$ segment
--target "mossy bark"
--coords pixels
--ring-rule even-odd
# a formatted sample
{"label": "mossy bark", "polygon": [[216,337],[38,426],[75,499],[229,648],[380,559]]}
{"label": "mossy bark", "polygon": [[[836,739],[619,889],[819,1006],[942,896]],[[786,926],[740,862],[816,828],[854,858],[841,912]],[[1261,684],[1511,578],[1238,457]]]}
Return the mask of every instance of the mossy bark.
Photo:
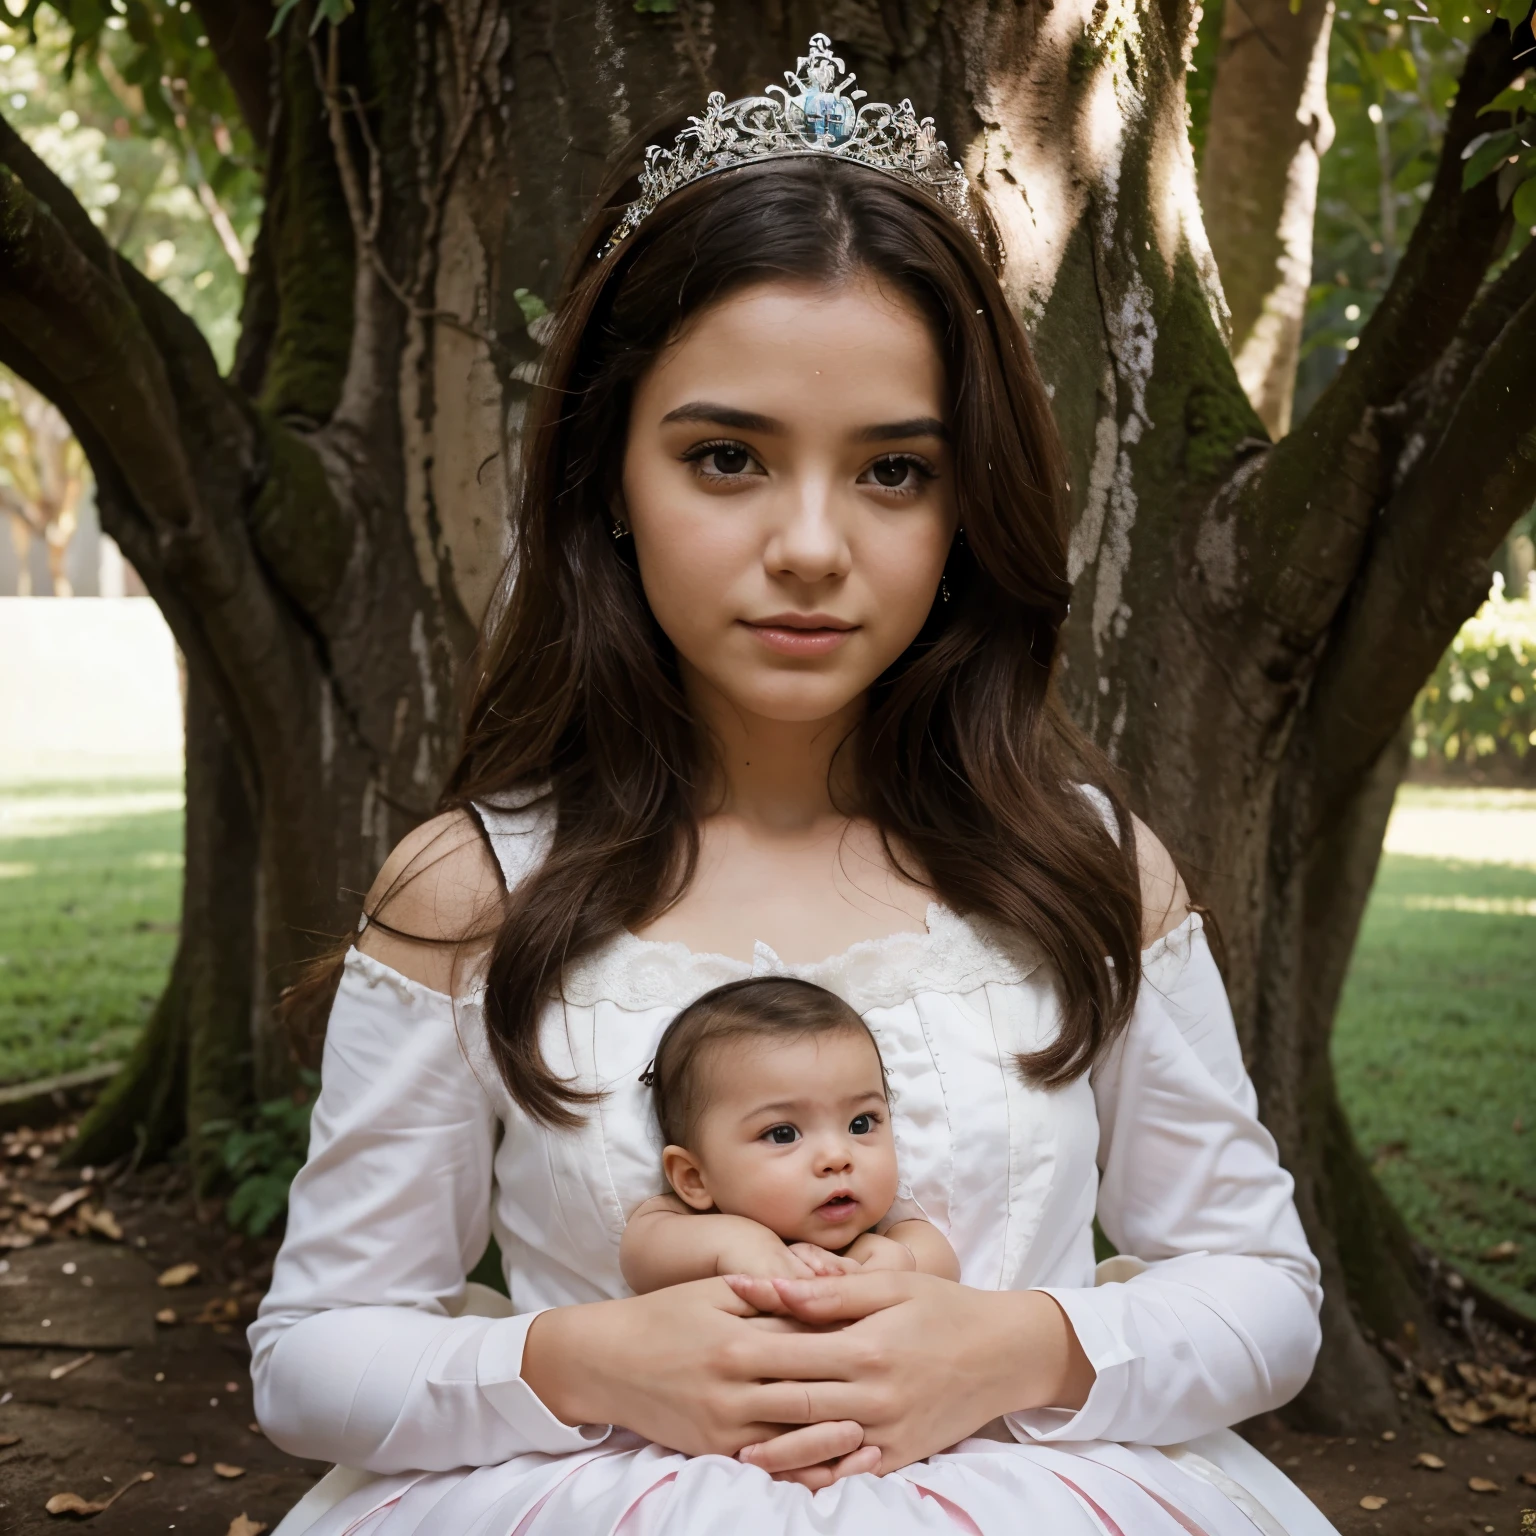
{"label": "mossy bark", "polygon": [[[185,1129],[289,1084],[293,1062],[271,1006],[299,963],[352,931],[361,897],[395,840],[432,809],[454,748],[458,673],[505,556],[505,498],[535,347],[516,291],[553,300],[566,254],[613,156],[645,122],[777,80],[824,16],[791,0],[638,11],[623,0],[542,0],[538,5],[362,1],[340,30],[310,39],[301,5],[277,42],[268,199],[234,376],[221,380],[195,330],[158,290],[118,262],[64,187],[0,124],[0,356],[62,406],[92,458],[105,526],[142,572],[186,655],[199,717],[223,722],[222,746],[189,777],[187,927],[168,990],[126,1073],[85,1127],[81,1152],[160,1151]],[[1221,928],[1226,976],[1247,1057],[1330,1284],[1324,1366],[1303,1407],[1314,1424],[1382,1422],[1393,1405],[1351,1305],[1380,1334],[1422,1305],[1398,1226],[1349,1138],[1327,1061],[1327,1035],[1391,798],[1394,735],[1418,685],[1476,598],[1479,564],[1536,492],[1536,466],[1516,449],[1536,427],[1536,255],[1528,252],[1478,295],[1503,219],[1492,185],[1462,194],[1459,155],[1514,62],[1498,29],[1473,50],[1416,239],[1337,384],[1292,434],[1271,448],[1225,350],[1223,297],[1196,195],[1183,91],[1193,15],[1188,0],[1032,0],[932,5],[843,0],[835,39],[873,97],[919,102],[988,200],[1007,248],[1005,287],[1035,341],[1071,460],[1073,608],[1061,682],[1078,717],[1119,765],[1135,807],[1168,845]]]}
{"label": "mossy bark", "polygon": [[241,763],[208,688],[194,674],[189,676],[186,742],[186,824],[181,933],[169,983],[125,1067],[86,1116],[68,1156],[75,1164],[104,1164],[124,1155],[153,1161],[186,1140],[197,1186],[207,1193],[220,1175],[220,1136],[203,1133],[204,1123],[233,1120],[251,1099],[251,1013],[254,949],[256,822]]}

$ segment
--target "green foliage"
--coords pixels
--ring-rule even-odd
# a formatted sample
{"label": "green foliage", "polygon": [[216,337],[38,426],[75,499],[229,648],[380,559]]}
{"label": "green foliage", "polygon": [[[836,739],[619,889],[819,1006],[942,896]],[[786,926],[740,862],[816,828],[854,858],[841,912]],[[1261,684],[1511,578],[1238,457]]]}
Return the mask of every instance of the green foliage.
{"label": "green foliage", "polygon": [[181,887],[182,818],[179,783],[112,784],[6,787],[0,798],[0,1013],[0,1084],[20,1082],[126,1058],[165,984],[175,947]]}
{"label": "green foliage", "polygon": [[252,1236],[261,1236],[286,1212],[289,1187],[307,1157],[312,1100],[321,1080],[316,1072],[300,1069],[301,1087],[291,1096],[261,1103],[243,1125],[228,1121],[206,1121],[201,1128],[204,1137],[223,1136],[222,1163],[235,1184],[225,1210],[227,1222]]}
{"label": "green foliage", "polygon": [[677,9],[677,0],[634,0],[634,11],[640,14],[674,14]]}
{"label": "green foliage", "polygon": [[1207,0],[1200,11],[1185,82],[1188,124],[1197,167],[1203,161],[1209,117],[1211,93],[1214,85],[1219,54],[1225,0]]}
{"label": "green foliage", "polygon": [[[317,0],[309,28],[310,35],[314,35],[325,22],[338,27],[355,9],[353,0]],[[299,0],[278,0],[276,13],[268,37],[276,37],[281,31],[289,15],[299,5]]]}
{"label": "green foliage", "polygon": [[1447,764],[1472,765],[1480,760],[1503,758],[1521,764],[1536,745],[1536,598],[1506,599],[1500,575],[1488,600],[1459,633],[1415,702],[1413,756],[1441,767]]}
{"label": "green foliage", "polygon": [[550,313],[548,307],[541,298],[526,287],[517,287],[512,295],[518,305],[526,326]]}
{"label": "green foliage", "polygon": [[1463,188],[1469,188],[1496,174],[1500,203],[1511,208],[1515,224],[1528,235],[1536,235],[1536,69],[1520,77],[1481,110],[1483,114],[1509,115],[1513,120],[1511,127],[1491,131],[1472,140],[1464,152]]}
{"label": "green foliage", "polygon": [[39,157],[66,183],[111,245],[155,282],[199,324],[224,367],[234,354],[246,254],[253,244],[262,209],[262,171],[255,147],[192,6],[136,0],[60,0],[52,6],[29,0],[19,20],[0,10],[0,96],[8,119]]}
{"label": "green foliage", "polygon": [[[1327,99],[1337,135],[1322,162],[1314,237],[1313,281],[1305,325],[1296,412],[1298,420],[1352,350],[1386,288],[1431,189],[1449,111],[1471,43],[1495,22],[1492,0],[1342,0],[1334,24]],[[1519,227],[1507,255],[1517,252],[1529,238],[1529,225]]]}
{"label": "green foliage", "polygon": [[[1536,937],[1536,868],[1482,863],[1459,863],[1387,853],[1382,861],[1341,1001],[1331,1048],[1341,1097],[1359,1143],[1414,1236],[1512,1305],[1536,1317],[1536,1162],[1530,1145],[1536,1129],[1536,996],[1531,987],[1532,942]],[[1399,792],[1399,811],[1445,800],[1461,811],[1477,803],[1478,791],[1408,788]],[[1513,1260],[1491,1261],[1482,1256],[1508,1240],[1518,1245]],[[1536,798],[1525,792],[1503,792],[1527,807],[1520,815],[1536,815]]]}

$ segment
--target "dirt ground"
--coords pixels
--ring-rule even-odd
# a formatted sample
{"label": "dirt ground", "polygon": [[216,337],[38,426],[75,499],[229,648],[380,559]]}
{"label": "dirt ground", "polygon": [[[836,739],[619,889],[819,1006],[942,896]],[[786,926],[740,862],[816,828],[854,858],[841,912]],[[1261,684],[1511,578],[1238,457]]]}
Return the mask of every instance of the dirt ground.
{"label": "dirt ground", "polygon": [[[141,1536],[174,1530],[192,1536],[251,1536],[276,1522],[325,1468],[294,1459],[267,1443],[253,1422],[244,1328],[267,1281],[274,1244],[230,1235],[213,1209],[198,1211],[176,1169],[158,1169],[113,1182],[56,1167],[53,1151],[68,1129],[6,1135],[0,1147],[0,1246],[0,1261],[0,1518],[2,1536],[30,1536],[72,1525],[78,1517],[48,1514],[48,1501],[69,1492],[90,1503],[122,1496],[89,1522],[99,1536]],[[1245,1427],[1245,1433],[1311,1496],[1345,1536],[1412,1532],[1435,1536],[1536,1536],[1536,1439],[1486,1427],[1455,1435],[1432,1413],[1427,1398],[1410,1395],[1393,1438],[1331,1438],[1295,1433],[1271,1417]],[[178,1286],[163,1284],[190,1266],[198,1272]],[[1434,1470],[1419,1461],[1425,1453],[1445,1464]]]}

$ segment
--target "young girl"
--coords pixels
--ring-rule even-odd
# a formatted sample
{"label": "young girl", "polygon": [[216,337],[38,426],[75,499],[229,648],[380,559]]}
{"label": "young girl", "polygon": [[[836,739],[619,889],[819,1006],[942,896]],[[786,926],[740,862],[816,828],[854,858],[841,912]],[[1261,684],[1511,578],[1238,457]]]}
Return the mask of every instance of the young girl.
{"label": "young girl", "polygon": [[[666,1536],[1050,1532],[1050,1536],[1319,1536],[1332,1528],[1280,1473],[1223,1427],[1277,1408],[1305,1383],[1318,1347],[1319,1276],[1246,1075],[1219,974],[1168,854],[1127,811],[1054,697],[1052,675],[1068,603],[1065,469],[1046,390],[997,278],[983,210],[910,108],[851,102],[819,37],[787,94],[709,107],[680,143],[650,157],[634,203],[604,207],[578,250],[543,359],[541,404],[525,430],[512,585],[487,632],[465,744],[440,816],[407,838],[384,866],[334,997],[308,1163],[293,1185],[286,1238],[251,1338],[258,1419],[277,1446],[346,1465],[285,1522],[280,1536]],[[868,1021],[888,1073],[903,1180],[955,1249],[961,1280],[889,1269],[811,1278],[716,1276],[631,1295],[618,1262],[626,1215],[657,1190],[652,1102],[639,1077],[673,1016],[711,987],[756,975],[793,975],[833,990]],[[512,1315],[467,1315],[465,1278],[495,1235]],[[1119,1252],[1122,1283],[1095,1285],[1094,1216]]]}
{"label": "young girl", "polygon": [[620,1269],[635,1293],[732,1272],[800,1279],[870,1270],[916,1270],[958,1281],[959,1267],[952,1248],[929,1221],[908,1214],[875,1231],[891,1213],[898,1193],[897,1161],[883,1066],[870,1029],[853,1009],[825,989],[800,980],[756,978],[715,988],[681,1011],[665,1031],[644,1079],[653,1090],[663,1140],[662,1171],[673,1192],[642,1203],[629,1217],[620,1246]]}

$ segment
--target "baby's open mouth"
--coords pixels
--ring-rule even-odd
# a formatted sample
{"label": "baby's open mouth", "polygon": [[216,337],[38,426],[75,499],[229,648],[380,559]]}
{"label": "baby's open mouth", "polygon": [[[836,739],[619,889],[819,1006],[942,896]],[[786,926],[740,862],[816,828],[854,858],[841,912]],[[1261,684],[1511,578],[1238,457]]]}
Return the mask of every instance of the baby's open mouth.
{"label": "baby's open mouth", "polygon": [[817,1208],[816,1214],[826,1221],[834,1223],[844,1221],[857,1210],[859,1203],[856,1197],[844,1192],[834,1196]]}

